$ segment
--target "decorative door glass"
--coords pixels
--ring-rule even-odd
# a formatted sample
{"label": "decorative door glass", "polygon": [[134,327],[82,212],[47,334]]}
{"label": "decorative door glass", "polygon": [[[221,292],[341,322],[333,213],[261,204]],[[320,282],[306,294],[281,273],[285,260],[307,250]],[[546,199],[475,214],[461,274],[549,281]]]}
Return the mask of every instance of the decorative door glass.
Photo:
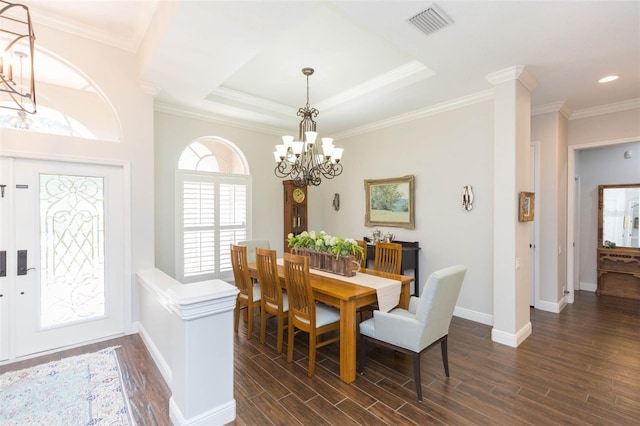
{"label": "decorative door glass", "polygon": [[39,326],[43,328],[57,327],[71,323],[105,317],[105,258],[104,179],[100,177],[40,174],[40,223],[41,259]]}

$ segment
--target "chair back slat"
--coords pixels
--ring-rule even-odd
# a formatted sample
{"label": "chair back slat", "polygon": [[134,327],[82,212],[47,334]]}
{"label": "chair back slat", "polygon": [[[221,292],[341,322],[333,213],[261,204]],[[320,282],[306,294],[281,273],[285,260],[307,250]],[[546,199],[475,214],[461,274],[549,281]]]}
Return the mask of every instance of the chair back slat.
{"label": "chair back slat", "polygon": [[267,303],[271,305],[278,306],[282,305],[282,291],[278,274],[277,257],[276,250],[271,250],[257,247],[256,250],[256,263],[261,290],[262,299]]}
{"label": "chair back slat", "polygon": [[367,264],[367,243],[363,240],[356,240],[356,243],[363,249],[363,253],[361,254],[357,253],[356,256],[356,260],[360,263],[360,267],[362,268],[366,268]]}
{"label": "chair back slat", "polygon": [[231,244],[230,249],[231,260],[235,284],[241,294],[251,298],[253,297],[253,285],[250,276],[247,259],[247,248],[243,246]]}
{"label": "chair back slat", "polygon": [[310,284],[309,267],[309,257],[285,253],[284,256],[285,282],[289,303],[289,311],[295,320],[305,322],[315,329],[315,304],[312,289]]}
{"label": "chair back slat", "polygon": [[402,254],[402,245],[397,243],[390,243],[378,242],[375,249],[374,266],[374,270],[397,274],[401,274]]}

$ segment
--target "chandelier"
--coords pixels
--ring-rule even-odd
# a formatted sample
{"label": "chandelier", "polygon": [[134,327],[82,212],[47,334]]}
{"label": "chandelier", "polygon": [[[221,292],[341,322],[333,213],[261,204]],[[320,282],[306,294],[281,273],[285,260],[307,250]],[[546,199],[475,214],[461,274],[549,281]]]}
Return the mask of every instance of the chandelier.
{"label": "chandelier", "polygon": [[317,134],[315,118],[320,112],[316,109],[309,106],[309,76],[314,73],[314,69],[306,67],[301,70],[307,80],[307,101],[305,107],[298,110],[297,115],[302,117],[299,127],[299,140],[295,141],[293,136],[282,136],[283,144],[276,145],[274,153],[276,164],[274,171],[275,175],[280,178],[289,178],[299,186],[319,186],[322,178],[331,179],[341,174],[344,167],[340,163],[344,149],[334,147],[332,138],[322,138],[322,146],[316,143]]}
{"label": "chandelier", "polygon": [[[7,45],[0,53],[0,91],[1,99],[10,101],[0,104],[0,107],[15,110],[19,112],[32,114],[36,113],[36,102],[33,59],[35,37],[28,7],[20,4],[11,3],[4,0],[0,0],[0,45]],[[28,81],[23,83],[23,60],[28,57]],[[19,81],[13,78],[18,66]]]}

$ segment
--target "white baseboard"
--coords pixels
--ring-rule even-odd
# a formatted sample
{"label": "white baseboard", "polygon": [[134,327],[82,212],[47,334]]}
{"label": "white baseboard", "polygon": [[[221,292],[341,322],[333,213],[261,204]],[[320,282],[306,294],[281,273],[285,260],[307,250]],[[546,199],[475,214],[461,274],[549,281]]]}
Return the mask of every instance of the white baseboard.
{"label": "white baseboard", "polygon": [[146,347],[164,379],[170,389],[172,386],[172,371],[169,365],[164,358],[152,340],[142,324],[138,322],[137,326],[140,335]]}
{"label": "white baseboard", "polygon": [[515,334],[509,333],[502,331],[498,330],[494,327],[491,334],[492,338],[492,341],[509,346],[513,347],[517,347],[531,334],[532,330],[530,321]]}
{"label": "white baseboard", "polygon": [[537,309],[545,311],[554,313],[558,313],[561,311],[561,307],[563,307],[566,303],[566,298],[564,298],[559,302],[552,302],[540,300],[535,306],[535,309]]}
{"label": "white baseboard", "polygon": [[591,283],[580,282],[579,284],[580,288],[579,289],[581,290],[593,292],[596,292],[597,288],[597,284]]}
{"label": "white baseboard", "polygon": [[453,314],[454,316],[469,320],[487,325],[493,325],[493,316],[488,314],[463,308],[458,307],[456,306]]}
{"label": "white baseboard", "polygon": [[172,396],[170,400],[170,418],[173,425],[180,426],[186,425],[193,426],[223,425],[232,422],[236,416],[236,403],[234,399],[213,409],[186,420]]}

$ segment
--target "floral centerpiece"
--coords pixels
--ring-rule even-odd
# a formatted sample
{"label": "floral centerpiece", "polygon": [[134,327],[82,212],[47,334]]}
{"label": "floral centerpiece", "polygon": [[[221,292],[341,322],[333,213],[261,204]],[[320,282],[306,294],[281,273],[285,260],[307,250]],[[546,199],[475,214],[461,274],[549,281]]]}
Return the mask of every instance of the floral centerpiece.
{"label": "floral centerpiece", "polygon": [[355,255],[363,255],[363,250],[354,239],[328,235],[323,231],[318,233],[315,231],[304,231],[298,235],[288,234],[288,244],[295,253],[308,256],[310,259],[310,267],[347,276],[353,276],[359,268],[359,263]]}

